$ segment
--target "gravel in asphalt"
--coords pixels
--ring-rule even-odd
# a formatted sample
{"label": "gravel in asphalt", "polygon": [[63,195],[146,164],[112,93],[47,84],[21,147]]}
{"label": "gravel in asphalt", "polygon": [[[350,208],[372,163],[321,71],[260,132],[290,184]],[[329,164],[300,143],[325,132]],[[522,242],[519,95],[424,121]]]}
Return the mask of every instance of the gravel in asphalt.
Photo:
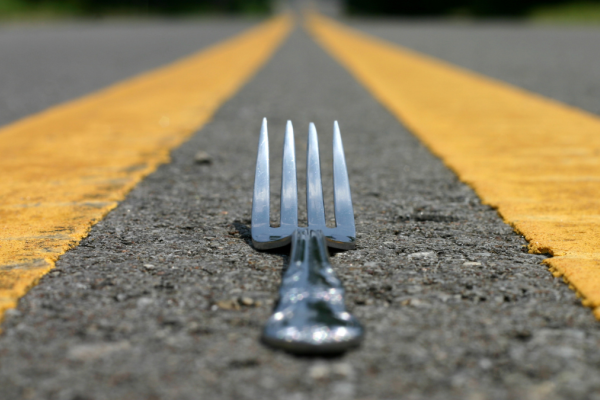
{"label": "gravel in asphalt", "polygon": [[[324,399],[514,399],[599,399],[600,331],[589,310],[582,307],[571,290],[539,263],[545,257],[526,253],[524,240],[501,221],[494,210],[480,204],[478,198],[302,31],[295,32],[269,64],[213,117],[213,121],[173,154],[173,160],[141,183],[118,208],[92,229],[90,236],[60,259],[56,268],[7,315],[0,341],[0,397],[39,399]],[[306,131],[311,120],[320,132],[326,202],[331,216],[331,128],[334,118],[340,121],[353,193],[358,235],[358,249],[333,255],[334,267],[346,286],[348,305],[368,329],[364,346],[339,358],[299,358],[263,347],[258,341],[261,326],[270,314],[288,252],[257,252],[250,244],[249,232],[253,173],[261,117],[269,117],[273,176],[278,174],[285,120],[295,121],[300,184],[304,184],[303,174]],[[209,155],[206,162],[194,161],[199,150]],[[278,181],[274,179],[271,192],[276,199]]]}

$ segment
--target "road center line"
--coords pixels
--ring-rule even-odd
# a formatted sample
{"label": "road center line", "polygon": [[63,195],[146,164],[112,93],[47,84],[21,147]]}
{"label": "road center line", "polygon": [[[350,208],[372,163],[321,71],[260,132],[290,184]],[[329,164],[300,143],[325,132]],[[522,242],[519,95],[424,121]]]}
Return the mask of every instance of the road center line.
{"label": "road center line", "polygon": [[15,307],[18,300],[50,270],[60,255],[77,245],[90,229],[121,201],[132,188],[161,164],[169,161],[169,153],[208,121],[219,106],[236,93],[270,57],[288,34],[293,23],[289,15],[277,17],[239,35],[173,64],[136,77],[75,101],[58,106],[0,129],[0,169],[2,177],[0,184],[0,320],[7,309]]}
{"label": "road center line", "polygon": [[320,44],[354,75],[369,91],[416,135],[465,182],[473,187],[484,203],[496,208],[505,221],[529,241],[529,250],[534,253],[550,253],[553,257],[544,261],[555,276],[561,276],[583,299],[583,304],[594,309],[595,316],[600,320],[600,256],[597,250],[600,246],[600,185],[600,117],[586,112],[369,36],[318,15],[309,13],[306,26]]}

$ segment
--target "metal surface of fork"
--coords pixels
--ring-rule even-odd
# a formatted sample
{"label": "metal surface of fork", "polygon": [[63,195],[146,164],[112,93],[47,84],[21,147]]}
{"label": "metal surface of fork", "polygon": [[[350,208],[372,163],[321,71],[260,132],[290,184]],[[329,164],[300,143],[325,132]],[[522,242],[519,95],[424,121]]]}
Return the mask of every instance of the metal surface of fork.
{"label": "metal surface of fork", "polygon": [[262,337],[263,341],[272,346],[299,353],[327,353],[344,351],[359,344],[364,335],[364,330],[356,318],[345,310],[343,286],[334,273],[330,263],[327,247],[342,249],[355,249],[355,227],[349,182],[338,122],[334,122],[333,149],[334,198],[336,228],[326,227],[317,133],[314,124],[310,123],[307,150],[307,205],[308,227],[298,227],[298,205],[294,135],[291,121],[287,122],[284,143],[281,194],[280,227],[271,227],[269,214],[270,210],[269,157],[267,122],[265,117],[262,124],[257,157],[252,213],[252,242],[257,249],[270,249],[292,244],[289,265],[282,280],[277,307],[265,326]]}

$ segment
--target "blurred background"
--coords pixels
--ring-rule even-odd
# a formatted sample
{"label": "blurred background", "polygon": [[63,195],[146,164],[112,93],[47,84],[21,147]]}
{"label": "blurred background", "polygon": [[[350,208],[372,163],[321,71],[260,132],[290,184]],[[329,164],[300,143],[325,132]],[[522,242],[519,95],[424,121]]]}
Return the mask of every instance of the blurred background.
{"label": "blurred background", "polygon": [[212,14],[267,14],[272,12],[273,8],[272,0],[0,0],[0,17],[9,18],[45,17],[62,16],[116,16],[139,15],[170,15],[174,16]]}
{"label": "blurred background", "polygon": [[[408,1],[372,0],[322,0],[318,2],[347,15],[397,16],[422,18],[427,17],[460,18],[511,18],[583,22],[600,22],[600,0],[430,0]],[[47,18],[70,16],[103,17],[107,16],[160,15],[176,16],[214,14],[233,14],[266,15],[279,10],[288,3],[297,3],[301,0],[0,0],[0,19],[24,19]]]}
{"label": "blurred background", "polygon": [[344,9],[349,14],[367,14],[417,16],[438,16],[482,18],[489,17],[505,18],[507,17],[520,18],[561,17],[566,19],[571,18],[587,19],[591,17],[600,18],[600,0],[581,1],[565,0],[431,0],[409,1],[365,0],[346,0]]}

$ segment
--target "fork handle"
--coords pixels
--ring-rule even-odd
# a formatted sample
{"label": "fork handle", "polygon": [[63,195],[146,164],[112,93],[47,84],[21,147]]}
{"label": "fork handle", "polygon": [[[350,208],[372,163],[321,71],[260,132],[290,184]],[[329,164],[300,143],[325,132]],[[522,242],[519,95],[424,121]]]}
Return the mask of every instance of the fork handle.
{"label": "fork handle", "polygon": [[292,237],[292,246],[289,265],[284,274],[279,292],[279,300],[274,313],[269,319],[263,331],[262,339],[266,344],[292,352],[305,354],[309,353],[318,354],[342,352],[358,345],[364,336],[364,329],[355,317],[346,311],[344,301],[344,289],[340,281],[335,275],[329,260],[326,239],[322,231],[305,228],[297,228]]}

